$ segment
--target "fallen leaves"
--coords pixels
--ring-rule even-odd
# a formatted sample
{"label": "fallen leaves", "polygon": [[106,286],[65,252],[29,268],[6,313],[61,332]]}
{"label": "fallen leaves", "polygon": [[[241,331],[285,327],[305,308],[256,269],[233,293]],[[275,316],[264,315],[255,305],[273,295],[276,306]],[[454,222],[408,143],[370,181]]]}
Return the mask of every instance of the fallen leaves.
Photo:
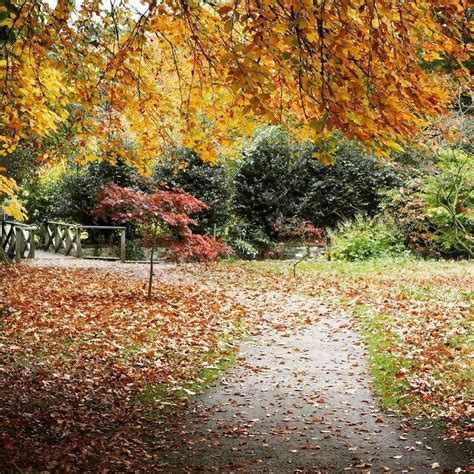
{"label": "fallen leaves", "polygon": [[[212,370],[233,351],[232,340],[237,334],[242,316],[242,310],[218,292],[205,292],[201,288],[160,284],[153,299],[146,299],[142,281],[96,271],[58,268],[36,269],[23,266],[0,266],[0,414],[2,419],[0,465],[5,467],[40,466],[58,469],[76,459],[92,458],[98,467],[110,465],[111,461],[92,456],[91,452],[101,452],[101,444],[119,439],[122,430],[126,428],[129,441],[140,435],[144,418],[158,409],[182,404],[171,395],[176,392],[195,395],[188,383],[197,379],[204,370]],[[139,401],[151,388],[158,387],[147,400],[155,403],[145,404]]]}
{"label": "fallen leaves", "polygon": [[[230,469],[264,461],[247,455],[260,435],[273,447],[277,436],[285,442],[285,452],[297,460],[321,449],[321,453],[349,431],[355,434],[335,455],[347,457],[348,470],[377,465],[378,450],[365,457],[371,443],[393,428],[392,414],[381,415],[368,392],[361,399],[357,384],[339,391],[337,380],[364,380],[363,357],[364,345],[356,346],[357,338],[350,338],[361,307],[384,311],[386,318],[382,327],[390,344],[385,349],[397,360],[413,353],[413,362],[409,369],[399,366],[394,377],[403,381],[424,380],[437,369],[454,368],[440,383],[431,385],[431,393],[441,394],[432,405],[416,392],[415,397],[430,416],[440,416],[448,410],[461,416],[466,397],[461,397],[458,405],[443,396],[450,389],[447,381],[457,380],[459,359],[447,357],[452,353],[467,357],[468,351],[442,343],[447,334],[461,334],[465,300],[453,294],[448,299],[426,288],[433,282],[444,291],[454,287],[465,295],[470,273],[418,276],[389,272],[379,275],[303,274],[296,278],[256,270],[240,263],[236,265],[213,264],[170,267],[168,280],[178,284],[174,286],[161,283],[154,299],[146,301],[142,281],[88,270],[27,269],[20,267],[1,267],[0,289],[5,296],[0,345],[0,415],[6,422],[2,429],[0,462],[59,471],[72,465],[83,470],[130,471],[152,466],[163,468],[184,466],[194,456],[194,465],[222,467],[219,455],[232,451],[232,456],[222,461]],[[250,362],[239,362],[242,380],[229,378],[221,384],[226,396],[207,410],[191,405],[192,419],[179,414],[155,420],[155,408],[181,406],[180,397],[198,391],[187,381],[204,379],[203,370],[214,370],[232,347],[228,345],[243,317],[252,334],[264,333],[265,344]],[[359,357],[345,362],[335,379],[332,358],[326,365],[293,339],[308,330],[308,314],[325,336],[315,344],[324,346],[324,338],[336,342],[335,360],[357,353]],[[412,440],[387,447],[385,465],[407,461],[414,451],[432,452],[425,442]],[[402,284],[418,297],[397,298]],[[442,463],[435,444],[427,468],[435,461]],[[365,422],[346,419],[354,411],[367,417]],[[323,374],[328,377],[321,388],[314,389]],[[417,405],[412,403],[406,411],[419,413]],[[394,434],[395,440],[408,440],[406,435]],[[339,317],[352,311],[356,318]],[[162,281],[168,269],[159,268]],[[447,324],[451,314],[456,327]],[[408,432],[408,421],[399,428]],[[261,381],[261,388],[247,380]],[[423,354],[433,354],[428,362]],[[336,409],[334,395],[340,398]]]}
{"label": "fallen leaves", "polygon": [[[317,267],[315,274],[311,270],[311,264],[294,279],[287,274],[289,267],[277,262],[260,262],[235,265],[216,265],[207,267],[206,278],[210,276],[225,285],[226,278],[244,280],[249,287],[264,289],[267,294],[266,301],[271,301],[271,291],[277,291],[315,296],[324,301],[325,311],[350,311],[353,315],[352,323],[339,324],[339,330],[343,330],[355,324],[376,336],[379,341],[377,345],[378,355],[388,358],[394,364],[393,375],[390,368],[383,378],[384,390],[392,391],[394,398],[399,397],[401,409],[407,414],[441,418],[449,422],[452,436],[470,436],[470,427],[464,423],[472,414],[471,400],[474,387],[472,383],[472,330],[473,312],[472,297],[473,265],[461,262],[408,262],[401,268],[364,269],[351,272],[349,263],[345,270],[328,263],[326,269]],[[306,322],[298,311],[288,308],[286,320],[278,319],[273,325],[274,329],[288,333],[296,330]]]}

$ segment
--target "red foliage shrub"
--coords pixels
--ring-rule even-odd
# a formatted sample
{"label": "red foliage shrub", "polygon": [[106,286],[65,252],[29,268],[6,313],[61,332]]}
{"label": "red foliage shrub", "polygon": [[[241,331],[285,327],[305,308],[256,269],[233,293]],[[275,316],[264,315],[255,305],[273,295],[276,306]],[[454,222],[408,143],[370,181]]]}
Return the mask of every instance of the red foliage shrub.
{"label": "red foliage shrub", "polygon": [[278,235],[281,240],[288,241],[301,241],[313,245],[321,245],[325,243],[324,229],[315,227],[313,223],[309,221],[296,218],[290,219],[279,219],[275,225],[274,230]]}
{"label": "red foliage shrub", "polygon": [[[163,189],[151,194],[145,193],[128,188],[123,188],[112,183],[108,183],[104,188],[100,197],[100,203],[94,212],[99,218],[109,218],[119,223],[133,222],[144,225],[146,233],[145,240],[150,246],[160,245],[168,249],[177,261],[202,260],[210,260],[215,259],[222,255],[229,253],[229,248],[215,239],[206,235],[194,234],[189,226],[196,222],[190,215],[209,209],[207,205],[182,190],[175,190]],[[165,234],[162,233],[163,228],[169,231]]]}

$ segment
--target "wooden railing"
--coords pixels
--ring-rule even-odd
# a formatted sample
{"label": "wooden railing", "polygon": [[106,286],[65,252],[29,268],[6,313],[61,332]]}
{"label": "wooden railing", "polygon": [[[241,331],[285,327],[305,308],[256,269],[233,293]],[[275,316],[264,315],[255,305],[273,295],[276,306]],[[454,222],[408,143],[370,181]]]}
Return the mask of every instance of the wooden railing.
{"label": "wooden railing", "polygon": [[37,230],[37,226],[26,225],[15,221],[1,220],[0,229],[0,239],[1,245],[7,256],[18,262],[22,259],[27,258],[34,258],[35,254],[35,242],[34,237]]}
{"label": "wooden railing", "polygon": [[42,229],[44,237],[44,249],[47,251],[52,251],[66,255],[74,255],[80,258],[83,257],[81,237],[81,232],[88,229],[109,230],[116,230],[120,231],[120,260],[125,263],[126,255],[126,231],[125,227],[119,226],[87,226],[63,223],[51,221],[48,221],[43,224]]}
{"label": "wooden railing", "polygon": [[50,221],[43,224],[42,229],[44,241],[43,246],[44,250],[51,250],[57,253],[63,253],[66,255],[70,255],[72,251],[77,256],[81,256],[81,243],[79,226],[76,225]]}
{"label": "wooden railing", "polygon": [[107,230],[115,230],[120,232],[120,260],[125,263],[126,255],[126,231],[125,227],[119,226],[84,226],[51,221],[44,222],[39,231],[37,227],[33,225],[28,225],[13,221],[0,219],[0,243],[6,255],[18,262],[23,258],[35,258],[35,234],[41,234],[42,246],[44,250],[67,255],[73,255],[80,258],[83,257],[81,237],[81,232],[88,229]]}

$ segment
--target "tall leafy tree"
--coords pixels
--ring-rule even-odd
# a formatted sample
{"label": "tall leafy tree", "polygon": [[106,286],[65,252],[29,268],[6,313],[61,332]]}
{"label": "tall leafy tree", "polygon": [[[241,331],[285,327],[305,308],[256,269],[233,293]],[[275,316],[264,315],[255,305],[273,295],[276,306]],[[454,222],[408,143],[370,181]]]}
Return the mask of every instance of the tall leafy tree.
{"label": "tall leafy tree", "polygon": [[[469,10],[466,0],[282,0],[209,1],[187,0],[146,1],[138,10],[126,2],[98,0],[58,0],[56,4],[43,0],[5,0],[0,8],[0,160],[7,161],[22,140],[33,140],[43,161],[53,159],[42,143],[61,123],[72,117],[81,162],[102,158],[113,162],[120,156],[146,173],[150,171],[150,162],[161,150],[164,143],[177,140],[197,151],[206,161],[215,161],[218,149],[234,137],[250,132],[257,122],[286,123],[306,138],[318,139],[338,128],[349,137],[371,142],[382,152],[412,138],[430,115],[442,113],[448,105],[448,81],[419,65],[420,60],[449,62],[449,70],[460,80],[469,75],[465,63],[469,57]],[[3,171],[0,177],[0,193],[13,196],[16,182]],[[127,133],[136,143],[135,151],[121,150],[116,137]],[[8,211],[18,210],[13,202]]]}

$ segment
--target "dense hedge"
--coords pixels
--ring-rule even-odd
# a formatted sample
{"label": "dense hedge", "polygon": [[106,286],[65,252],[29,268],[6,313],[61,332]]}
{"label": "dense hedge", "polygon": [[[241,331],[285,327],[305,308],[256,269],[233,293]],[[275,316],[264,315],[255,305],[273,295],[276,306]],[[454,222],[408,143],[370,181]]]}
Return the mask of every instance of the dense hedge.
{"label": "dense hedge", "polygon": [[342,142],[335,151],[335,164],[327,166],[320,163],[307,151],[302,158],[295,163],[293,173],[297,214],[300,218],[309,220],[319,227],[333,227],[343,219],[351,218],[360,213],[374,215],[378,210],[380,202],[379,191],[400,186],[402,182],[400,175],[391,167],[364,152],[357,144],[353,143]]}
{"label": "dense hedge", "polygon": [[195,152],[186,148],[179,148],[170,153],[169,159],[156,164],[152,179],[157,183],[164,183],[173,188],[181,188],[210,207],[210,210],[199,213],[199,222],[195,230],[201,233],[205,232],[212,234],[215,230],[219,232],[228,224],[230,217],[230,204],[231,192],[225,167],[221,165],[211,166],[203,162]]}
{"label": "dense hedge", "polygon": [[[359,258],[367,253],[366,248],[399,248],[387,244],[388,231],[380,222],[393,222],[405,246],[415,253],[426,256],[445,256],[459,258],[473,258],[472,150],[466,143],[454,150],[451,145],[436,152],[413,148],[394,155],[390,163],[371,156],[359,145],[339,137],[334,153],[335,165],[324,165],[317,160],[320,149],[313,144],[297,142],[281,127],[264,128],[244,147],[241,159],[231,168],[223,165],[209,166],[193,151],[185,148],[176,148],[166,154],[154,167],[152,179],[146,178],[122,162],[112,165],[106,162],[94,162],[82,167],[74,163],[76,148],[69,146],[64,164],[50,168],[43,168],[37,163],[34,146],[25,145],[15,150],[16,166],[13,174],[21,185],[20,197],[28,212],[30,221],[40,223],[44,220],[62,220],[86,225],[98,222],[93,213],[99,193],[105,183],[112,182],[120,186],[146,191],[165,183],[172,188],[181,188],[208,205],[211,209],[199,216],[199,222],[194,230],[200,233],[216,234],[234,248],[236,254],[248,258],[274,255],[277,242],[281,240],[280,222],[310,222],[318,228],[331,229],[330,238],[338,240],[343,258]],[[129,225],[130,236],[139,235],[139,228]],[[31,175],[25,171],[34,169]],[[377,220],[370,219],[378,214]]]}
{"label": "dense hedge", "polygon": [[271,127],[257,134],[252,143],[243,150],[243,157],[237,168],[233,177],[234,194],[233,199],[233,212],[246,222],[261,229],[268,235],[273,235],[276,223],[279,218],[296,214],[294,195],[295,191],[292,173],[293,164],[299,151],[297,144],[292,143],[290,136],[278,127]]}
{"label": "dense hedge", "polygon": [[323,165],[316,158],[318,152],[314,145],[294,143],[284,131],[276,127],[271,127],[259,133],[252,144],[243,151],[243,158],[236,171],[233,181],[235,190],[234,199],[234,212],[248,222],[260,227],[270,236],[274,233],[275,224],[279,218],[290,218],[297,217],[303,220],[308,220],[318,227],[332,227],[342,220],[350,218],[362,213],[369,215],[375,214],[380,204],[379,189],[395,188],[403,183],[400,174],[391,167],[382,163],[366,153],[354,142],[342,142],[335,148],[335,165]]}

